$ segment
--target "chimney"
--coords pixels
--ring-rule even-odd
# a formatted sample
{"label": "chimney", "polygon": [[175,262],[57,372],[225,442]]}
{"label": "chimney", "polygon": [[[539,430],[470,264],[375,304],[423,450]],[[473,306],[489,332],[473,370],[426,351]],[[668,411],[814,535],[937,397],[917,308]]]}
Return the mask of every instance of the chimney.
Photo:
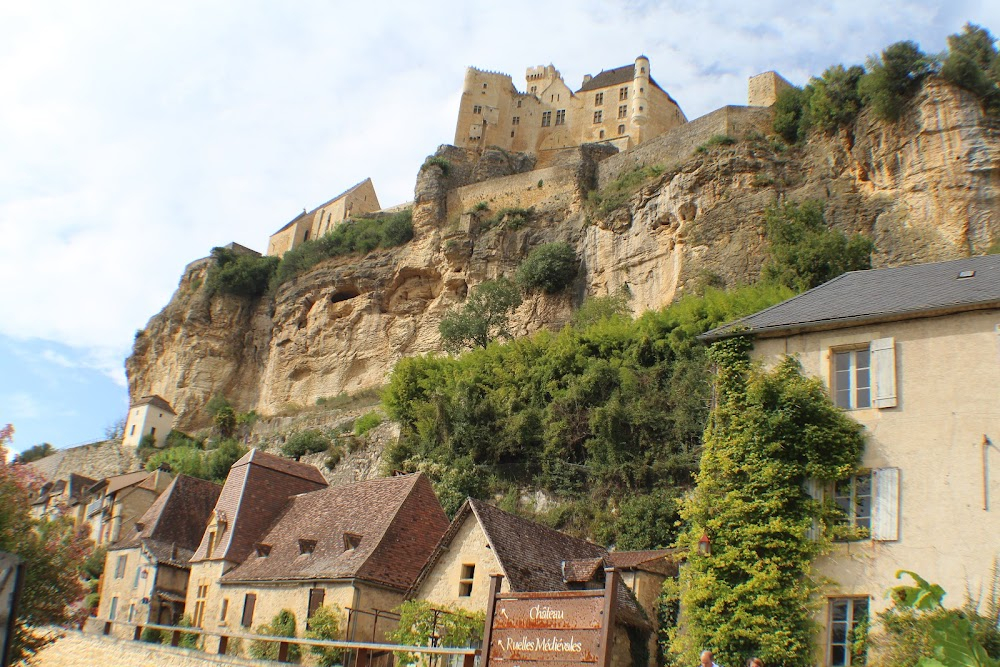
{"label": "chimney", "polygon": [[585,85],[591,81],[593,77],[589,74],[585,74],[583,78],[583,85]]}

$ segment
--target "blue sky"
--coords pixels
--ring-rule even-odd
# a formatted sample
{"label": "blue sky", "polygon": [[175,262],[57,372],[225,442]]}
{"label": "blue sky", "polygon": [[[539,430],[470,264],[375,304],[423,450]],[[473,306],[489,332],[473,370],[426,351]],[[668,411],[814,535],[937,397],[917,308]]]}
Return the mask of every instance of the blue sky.
{"label": "blue sky", "polygon": [[232,240],[263,251],[268,235],[304,208],[311,208],[370,175],[383,206],[410,200],[417,167],[439,144],[451,142],[465,66],[508,72],[521,87],[525,67],[553,63],[575,89],[586,74],[630,63],[640,52],[650,57],[652,74],[692,119],[722,105],[745,103],[747,77],[773,68],[798,85],[833,63],[856,64],[895,40],[914,39],[927,51],[939,51],[967,19],[1000,31],[1000,2],[842,2],[825,4],[780,2],[598,2],[590,0],[350,3],[304,0],[294,3],[224,0],[159,3],[104,1],[7,2],[0,2],[0,320],[0,423],[14,423],[16,451],[46,441],[60,447],[96,439],[128,409],[123,365],[136,330],[168,302],[185,264]]}

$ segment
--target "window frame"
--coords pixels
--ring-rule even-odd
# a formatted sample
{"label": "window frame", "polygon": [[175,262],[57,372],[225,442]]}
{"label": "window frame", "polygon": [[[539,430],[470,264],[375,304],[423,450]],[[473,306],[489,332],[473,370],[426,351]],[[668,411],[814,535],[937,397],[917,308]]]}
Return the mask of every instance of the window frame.
{"label": "window frame", "polygon": [[[858,534],[842,537],[834,537],[834,541],[857,541],[870,539],[874,517],[875,491],[875,482],[872,470],[862,470],[846,478],[832,483],[831,496],[835,506],[839,509],[841,514],[836,520],[837,525],[844,526],[853,534],[856,530]],[[862,499],[867,499],[867,512],[858,512]],[[861,493],[865,488],[858,483],[864,481],[867,485],[867,493]],[[848,485],[847,494],[841,493],[845,484]],[[841,500],[846,500],[847,506],[841,505]]]}
{"label": "window frame", "polygon": [[628,104],[624,105],[619,105],[618,110],[618,119],[623,119],[627,118],[628,114]]}
{"label": "window frame", "polygon": [[552,112],[550,111],[543,111],[541,119],[541,127],[551,127]]}
{"label": "window frame", "polygon": [[556,111],[555,121],[555,125],[557,126],[566,124],[566,109]]}
{"label": "window frame", "polygon": [[603,106],[604,102],[604,92],[595,93],[594,106]]}
{"label": "window frame", "polygon": [[476,563],[462,563],[461,566],[459,580],[459,588],[458,597],[471,597],[474,587],[475,571]]}
{"label": "window frame", "polygon": [[[872,356],[869,345],[832,348],[830,352],[830,380],[832,398],[836,406],[845,410],[863,410],[873,408],[873,397],[874,393]],[[862,386],[859,382],[859,376],[862,368],[867,376],[867,384]],[[862,366],[858,360],[862,353],[865,357],[868,365]],[[840,368],[840,360],[847,360],[846,368]],[[866,404],[861,398],[862,392],[866,392],[867,398]],[[847,380],[847,388],[843,387],[843,378]],[[847,401],[843,401],[841,397],[846,394]]]}
{"label": "window frame", "polygon": [[[852,635],[857,629],[860,618],[856,612],[857,603],[864,602],[864,619],[870,618],[871,606],[871,597],[866,595],[828,597],[827,601],[827,627],[825,647],[825,664],[829,667],[852,667],[854,660],[850,647],[853,641]],[[846,619],[842,621],[834,621],[834,606],[840,603],[847,603]],[[846,625],[843,642],[834,642],[834,623]],[[834,646],[843,646],[844,652],[844,662],[834,662]],[[864,664],[863,661],[857,664]]]}
{"label": "window frame", "polygon": [[594,112],[593,123],[595,124],[599,124],[603,122],[603,110],[597,110]]}

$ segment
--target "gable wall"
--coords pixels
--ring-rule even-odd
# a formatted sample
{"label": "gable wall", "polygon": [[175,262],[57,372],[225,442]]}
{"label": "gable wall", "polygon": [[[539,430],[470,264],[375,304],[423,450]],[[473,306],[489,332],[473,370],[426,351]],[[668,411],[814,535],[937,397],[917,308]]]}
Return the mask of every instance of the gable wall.
{"label": "gable wall", "polygon": [[[415,598],[429,601],[433,604],[451,605],[472,611],[485,611],[487,606],[491,574],[502,574],[501,568],[475,515],[470,513],[449,547],[441,556],[430,573],[416,592]],[[474,564],[475,568],[472,592],[471,596],[461,598],[458,594],[462,568],[463,564]],[[502,591],[510,591],[509,584],[505,577],[502,586]]]}

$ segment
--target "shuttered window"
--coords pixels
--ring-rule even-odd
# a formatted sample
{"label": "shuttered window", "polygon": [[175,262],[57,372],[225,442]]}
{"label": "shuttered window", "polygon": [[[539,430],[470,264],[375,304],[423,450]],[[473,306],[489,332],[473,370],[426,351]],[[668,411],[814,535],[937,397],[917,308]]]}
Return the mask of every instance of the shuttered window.
{"label": "shuttered window", "polygon": [[872,471],[873,506],[872,510],[871,531],[872,539],[878,541],[895,541],[899,539],[899,528],[900,470],[896,468],[884,468]]}
{"label": "shuttered window", "polygon": [[829,667],[846,667],[865,664],[865,650],[858,634],[867,623],[869,602],[867,598],[831,598],[830,603],[830,619],[827,651]]}
{"label": "shuttered window", "polygon": [[256,599],[256,595],[252,593],[248,593],[245,597],[245,601],[241,623],[242,627],[250,628],[252,624]]}
{"label": "shuttered window", "polygon": [[323,605],[325,598],[325,589],[317,588],[309,589],[309,596],[307,618],[308,619],[313,617],[318,609]]}
{"label": "shuttered window", "polygon": [[879,408],[893,407],[897,405],[896,385],[895,350],[894,339],[890,337],[871,341],[869,349],[871,360],[873,386],[872,390],[874,407]]}

